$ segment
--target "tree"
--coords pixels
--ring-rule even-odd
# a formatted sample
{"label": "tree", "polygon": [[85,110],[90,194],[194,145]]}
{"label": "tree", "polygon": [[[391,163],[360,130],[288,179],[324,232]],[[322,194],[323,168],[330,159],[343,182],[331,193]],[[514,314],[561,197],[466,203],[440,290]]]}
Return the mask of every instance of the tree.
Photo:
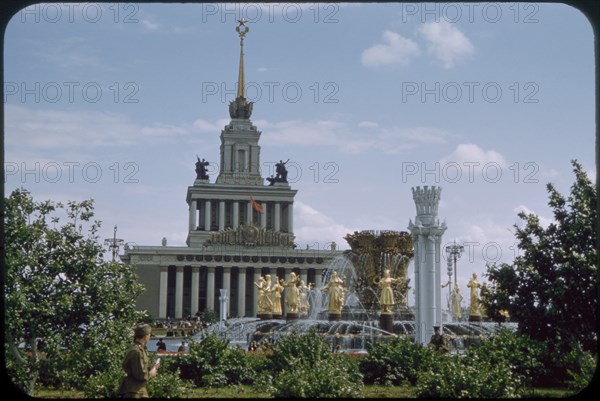
{"label": "tree", "polygon": [[555,188],[552,184],[548,184],[549,204],[553,211],[554,220],[546,229],[541,226],[538,216],[522,212],[518,215],[525,223],[524,227],[515,226],[520,253],[511,265],[505,264],[488,266],[486,274],[495,285],[486,300],[490,316],[498,318],[501,310],[508,310],[510,317],[518,322],[520,331],[538,340],[548,340],[565,352],[577,342],[586,350],[595,353],[597,348],[597,311],[598,289],[597,264],[597,195],[596,190],[578,162],[574,160],[572,164],[574,168],[575,180],[566,199]]}
{"label": "tree", "polygon": [[[4,201],[5,251],[5,353],[8,372],[15,384],[31,396],[37,382],[41,381],[46,384],[81,387],[85,378],[109,369],[119,369],[124,350],[132,338],[131,328],[141,318],[132,301],[141,293],[142,289],[131,266],[102,260],[104,252],[98,237],[99,221],[93,221],[93,200],[67,203],[67,207],[51,201],[35,202],[27,190],[17,189]],[[67,221],[61,225],[60,212],[66,213]]]}

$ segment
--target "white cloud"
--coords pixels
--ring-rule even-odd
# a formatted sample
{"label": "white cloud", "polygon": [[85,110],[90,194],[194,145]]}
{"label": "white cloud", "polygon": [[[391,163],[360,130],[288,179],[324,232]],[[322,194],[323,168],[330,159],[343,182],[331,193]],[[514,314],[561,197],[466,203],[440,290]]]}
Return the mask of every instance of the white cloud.
{"label": "white cloud", "polygon": [[140,21],[143,27],[146,31],[153,31],[157,30],[160,26],[159,24],[148,19],[142,19]]}
{"label": "white cloud", "polygon": [[438,22],[428,22],[423,24],[419,29],[419,33],[429,42],[428,47],[428,52],[434,55],[442,64],[444,68],[452,68],[460,61],[474,52],[474,47],[470,40],[454,25],[446,21],[442,20]]}
{"label": "white cloud", "polygon": [[321,249],[328,249],[332,241],[336,243],[339,249],[347,248],[347,244],[343,237],[349,233],[355,231],[355,229],[346,227],[337,223],[327,216],[307,204],[297,201],[294,204],[294,233],[296,237],[295,242],[301,245],[308,244],[313,248],[317,246]]}
{"label": "white cloud", "polygon": [[98,147],[117,147],[132,144],[150,138],[154,140],[171,140],[175,138],[188,135],[192,127],[157,124],[151,125],[141,125],[133,122],[127,117],[120,114],[108,112],[84,111],[36,110],[20,106],[6,105],[5,110],[6,121],[5,136],[6,144],[15,148],[40,149],[66,149]]}
{"label": "white cloud", "polygon": [[370,121],[363,121],[358,124],[359,129],[360,128],[376,128],[380,125],[378,123]]}
{"label": "white cloud", "polygon": [[419,54],[420,50],[417,43],[394,32],[387,30],[382,34],[383,44],[376,44],[362,52],[361,59],[362,64],[367,67],[374,68],[385,66],[401,65],[402,66],[407,65],[411,59]]}
{"label": "white cloud", "polygon": [[494,164],[501,168],[506,168],[508,164],[503,155],[493,150],[486,151],[477,145],[471,143],[467,144],[459,144],[453,152],[440,160],[440,164],[453,163],[458,163],[461,167],[465,166],[471,168],[475,171],[481,170],[482,167],[488,164]]}

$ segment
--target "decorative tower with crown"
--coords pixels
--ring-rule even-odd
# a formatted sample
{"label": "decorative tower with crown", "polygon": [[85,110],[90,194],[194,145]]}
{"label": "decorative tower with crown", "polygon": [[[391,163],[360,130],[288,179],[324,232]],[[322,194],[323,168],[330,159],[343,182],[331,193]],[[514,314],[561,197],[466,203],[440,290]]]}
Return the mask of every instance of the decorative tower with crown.
{"label": "decorative tower with crown", "polygon": [[434,331],[434,326],[441,326],[442,322],[441,281],[440,259],[441,255],[441,238],[447,227],[444,221],[441,225],[437,216],[442,187],[431,186],[412,188],[413,197],[417,213],[414,224],[410,219],[408,227],[411,233],[414,246],[415,288],[415,302],[416,306],[415,315],[415,340],[422,344],[427,344]]}

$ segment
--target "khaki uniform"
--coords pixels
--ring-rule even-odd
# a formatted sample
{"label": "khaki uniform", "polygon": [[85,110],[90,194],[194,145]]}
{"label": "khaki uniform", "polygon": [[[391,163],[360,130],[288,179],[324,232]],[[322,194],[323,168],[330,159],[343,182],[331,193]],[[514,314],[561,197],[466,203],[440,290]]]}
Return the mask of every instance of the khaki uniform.
{"label": "khaki uniform", "polygon": [[118,391],[118,396],[126,398],[148,398],[148,393],[145,386],[150,377],[149,373],[152,367],[150,363],[148,354],[146,348],[136,340],[133,345],[129,348],[122,366],[127,375],[123,380]]}

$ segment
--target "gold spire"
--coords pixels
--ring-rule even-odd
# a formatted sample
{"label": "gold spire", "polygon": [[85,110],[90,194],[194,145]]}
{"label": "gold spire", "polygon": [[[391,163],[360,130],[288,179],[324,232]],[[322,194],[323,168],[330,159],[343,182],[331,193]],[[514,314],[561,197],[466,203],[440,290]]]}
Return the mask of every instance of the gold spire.
{"label": "gold spire", "polygon": [[240,54],[239,73],[238,80],[237,97],[240,98],[240,97],[245,98],[244,90],[245,86],[244,72],[244,68],[243,55],[244,57],[243,48],[244,38],[250,29],[245,25],[247,21],[242,17],[239,21],[238,19],[239,24],[236,28],[240,38]]}

